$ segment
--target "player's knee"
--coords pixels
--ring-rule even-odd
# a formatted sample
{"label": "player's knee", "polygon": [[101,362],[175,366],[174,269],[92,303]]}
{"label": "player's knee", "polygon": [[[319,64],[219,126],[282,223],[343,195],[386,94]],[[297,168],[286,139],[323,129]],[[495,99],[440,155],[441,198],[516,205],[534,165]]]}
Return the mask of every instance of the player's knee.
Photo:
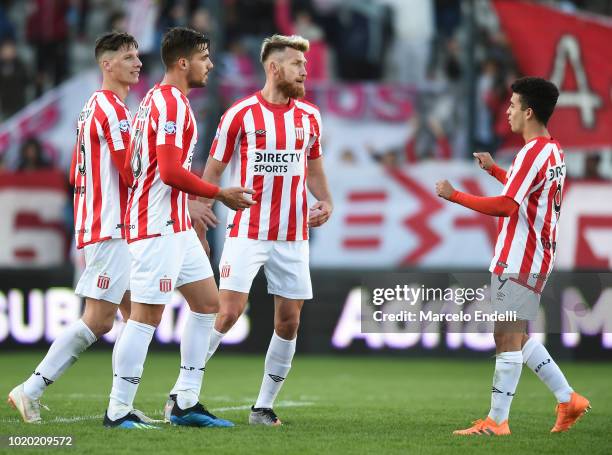
{"label": "player's knee", "polygon": [[287,340],[294,339],[297,333],[299,326],[299,317],[295,318],[288,318],[275,321],[275,331],[279,337]]}
{"label": "player's knee", "polygon": [[224,309],[219,311],[217,315],[217,319],[219,327],[223,333],[225,333],[232,328],[241,315],[241,311],[238,309],[233,308],[229,309]]}
{"label": "player's knee", "polygon": [[108,320],[101,320],[94,323],[88,322],[86,324],[93,334],[98,338],[109,332],[113,327],[114,319]]}

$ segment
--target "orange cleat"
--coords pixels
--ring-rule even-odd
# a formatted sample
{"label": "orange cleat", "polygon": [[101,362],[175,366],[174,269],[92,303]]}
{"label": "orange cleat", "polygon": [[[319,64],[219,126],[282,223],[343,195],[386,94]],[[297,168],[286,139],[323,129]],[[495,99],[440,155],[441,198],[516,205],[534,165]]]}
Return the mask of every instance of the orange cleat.
{"label": "orange cleat", "polygon": [[473,422],[473,426],[463,430],[457,430],[452,433],[455,435],[474,435],[497,436],[509,435],[511,434],[507,420],[498,425],[494,420],[487,416],[485,420],[480,419]]}
{"label": "orange cleat", "polygon": [[578,420],[582,416],[591,409],[589,401],[584,397],[575,392],[572,392],[570,401],[566,403],[559,403],[556,408],[557,418],[554,427],[551,429],[551,433],[564,432],[569,430]]}

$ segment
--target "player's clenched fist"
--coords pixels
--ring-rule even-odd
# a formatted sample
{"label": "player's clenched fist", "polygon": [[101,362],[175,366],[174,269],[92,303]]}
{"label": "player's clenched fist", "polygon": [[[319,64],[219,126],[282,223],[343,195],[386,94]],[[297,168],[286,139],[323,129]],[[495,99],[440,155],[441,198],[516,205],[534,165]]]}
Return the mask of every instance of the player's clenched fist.
{"label": "player's clenched fist", "polygon": [[478,153],[473,153],[473,155],[476,159],[477,160],[480,167],[485,170],[488,171],[492,168],[495,163],[493,159],[489,153],[487,152],[476,152]]}
{"label": "player's clenched fist", "polygon": [[228,207],[233,210],[240,210],[254,206],[257,202],[245,196],[244,193],[252,195],[256,194],[253,189],[242,187],[232,187],[228,188],[224,188],[219,191],[215,197],[218,200]]}
{"label": "player's clenched fist", "polygon": [[452,195],[455,190],[453,186],[447,181],[449,180],[441,180],[443,181],[438,181],[436,184],[436,192],[438,196],[448,200],[450,200],[450,199]]}
{"label": "player's clenched fist", "polygon": [[329,218],[333,209],[331,204],[326,201],[319,201],[311,207],[309,212],[308,223],[309,227],[316,227],[320,226],[326,222]]}

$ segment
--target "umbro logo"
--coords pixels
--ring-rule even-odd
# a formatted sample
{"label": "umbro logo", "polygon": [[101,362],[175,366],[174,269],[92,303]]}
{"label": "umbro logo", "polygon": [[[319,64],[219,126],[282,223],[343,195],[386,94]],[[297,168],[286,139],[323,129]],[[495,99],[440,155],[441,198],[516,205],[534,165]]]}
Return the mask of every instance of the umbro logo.
{"label": "umbro logo", "polygon": [[262,129],[257,129],[259,130],[255,130],[255,135],[258,136],[265,136],[266,134],[266,130]]}
{"label": "umbro logo", "polygon": [[141,379],[140,377],[121,377],[121,379],[123,379],[133,384],[139,384]]}
{"label": "umbro logo", "polygon": [[502,391],[493,386],[492,389],[492,393],[503,393]]}
{"label": "umbro logo", "polygon": [[40,372],[35,372],[34,374],[38,376],[41,376],[43,380],[44,381],[46,386],[52,385],[54,381],[43,376],[42,376]]}
{"label": "umbro logo", "polygon": [[275,382],[278,383],[278,382],[282,382],[285,378],[276,375],[270,374],[267,375]]}

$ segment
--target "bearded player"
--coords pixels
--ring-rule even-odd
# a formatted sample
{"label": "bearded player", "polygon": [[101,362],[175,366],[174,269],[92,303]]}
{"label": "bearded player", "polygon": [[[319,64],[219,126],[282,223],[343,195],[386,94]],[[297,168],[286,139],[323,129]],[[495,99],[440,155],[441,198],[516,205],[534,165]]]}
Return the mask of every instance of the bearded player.
{"label": "bearded player", "polygon": [[453,432],[458,435],[509,435],[510,431],[508,423],[509,411],[520,377],[523,363],[527,364],[554,394],[558,402],[556,422],[550,432],[563,432],[569,430],[590,407],[588,400],[574,391],[556,363],[542,344],[527,335],[527,322],[536,319],[541,293],[554,264],[558,223],[560,217],[563,187],[566,171],[563,152],[558,142],[551,137],[546,125],[554,110],[559,94],[557,86],[542,78],[526,77],[513,82],[510,104],[506,112],[513,133],[522,135],[526,145],[518,152],[508,172],[496,165],[488,153],[475,153],[481,167],[505,185],[502,194],[496,197],[480,197],[456,191],[447,180],[435,184],[438,196],[482,213],[499,217],[499,229],[494,256],[489,269],[491,273],[492,310],[498,312],[513,311],[517,321],[495,322],[496,361],[489,415],[483,420],[477,420],[472,427]]}
{"label": "bearded player", "polygon": [[198,136],[196,121],[186,95],[193,88],[205,86],[213,65],[210,59],[209,40],[202,34],[186,28],[173,28],[165,34],[162,41],[161,54],[166,71],[162,82],[151,89],[142,101],[133,125],[127,162],[131,165],[134,181],[125,219],[128,243],[132,260],[130,280],[132,311],[116,350],[116,365],[109,405],[104,420],[105,427],[124,428],[148,428],[134,412],[133,403],[142,375],[149,346],[166,304],[170,303],[173,289],[179,290],[188,303],[190,310],[181,339],[181,364],[175,389],[177,397],[168,419],[175,425],[206,427],[228,427],[234,424],[208,412],[199,399],[210,335],[218,308],[218,293],[209,261],[192,226],[187,206],[187,194],[220,200],[232,209],[243,209],[254,203],[243,194],[253,192],[245,188],[223,189],[201,180],[190,172],[194,147]]}
{"label": "bearded player", "polygon": [[[308,228],[320,226],[328,220],[332,211],[332,202],[321,158],[321,117],[318,107],[305,101],[306,60],[304,54],[309,48],[309,42],[302,37],[275,35],[264,40],[261,49],[261,62],[265,70],[266,82],[262,90],[235,103],[222,117],[203,176],[204,180],[217,183],[229,163],[232,184],[253,187],[255,205],[243,211],[229,211],[227,226],[227,235],[220,263],[220,309],[212,333],[208,357],[212,356],[224,336],[244,311],[252,282],[260,267],[264,267],[269,293],[273,295],[275,308],[274,331],[265,359],[264,374],[258,398],[250,413],[249,423],[273,426],[282,424],[273,410],[274,402],[289,372],[295,351],[301,309],[305,300],[312,298],[309,264]],[[308,210],[307,188],[318,201]]]}
{"label": "bearded player", "polygon": [[[123,222],[128,198],[128,187],[131,183],[131,174],[123,170],[130,136],[131,115],[124,103],[130,87],[138,82],[141,65],[138,55],[138,45],[134,37],[125,33],[112,32],[102,36],[96,41],[95,56],[103,77],[102,87],[89,98],[78,118],[77,135],[70,176],[70,180],[74,187],[74,217],[77,248],[84,249],[86,267],[76,287],[76,294],[85,298],[85,308],[81,319],[66,328],[53,343],[45,357],[28,380],[11,391],[9,401],[20,413],[25,422],[37,422],[41,421],[39,400],[47,386],[56,381],[66,369],[76,361],[81,353],[112,328],[118,306],[125,320],[129,317],[130,307],[129,289],[130,259]],[[137,412],[143,421],[149,420]]]}

